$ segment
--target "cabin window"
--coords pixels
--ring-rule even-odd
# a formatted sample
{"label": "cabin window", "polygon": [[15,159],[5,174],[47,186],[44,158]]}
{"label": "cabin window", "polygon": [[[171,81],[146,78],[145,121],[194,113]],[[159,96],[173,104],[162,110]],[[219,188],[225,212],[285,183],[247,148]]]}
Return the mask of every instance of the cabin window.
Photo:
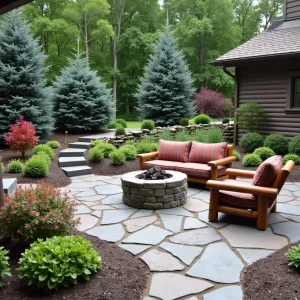
{"label": "cabin window", "polygon": [[292,98],[291,100],[292,104],[292,108],[300,108],[300,77],[294,77],[292,81]]}

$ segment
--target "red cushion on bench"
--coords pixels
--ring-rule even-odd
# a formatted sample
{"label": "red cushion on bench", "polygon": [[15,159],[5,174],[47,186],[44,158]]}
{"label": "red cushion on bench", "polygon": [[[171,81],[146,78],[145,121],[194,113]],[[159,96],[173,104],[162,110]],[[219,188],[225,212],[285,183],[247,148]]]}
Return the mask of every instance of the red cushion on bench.
{"label": "red cushion on bench", "polygon": [[[189,176],[203,178],[208,179],[206,178],[210,178],[211,174],[211,167],[206,164],[194,163],[178,163],[175,169],[175,170],[186,174]],[[219,166],[218,169],[218,176],[225,175],[226,169],[227,168],[223,166]]]}
{"label": "red cushion on bench", "polygon": [[162,140],[162,138],[159,142],[158,159],[161,160],[169,161],[182,162],[186,162],[188,161],[189,153],[191,145],[191,142],[178,142]]}
{"label": "red cushion on bench", "polygon": [[145,169],[149,169],[155,166],[159,166],[160,167],[164,170],[171,170],[175,171],[176,166],[179,164],[178,162],[162,160],[151,160],[153,161],[148,161],[144,163],[143,168]]}

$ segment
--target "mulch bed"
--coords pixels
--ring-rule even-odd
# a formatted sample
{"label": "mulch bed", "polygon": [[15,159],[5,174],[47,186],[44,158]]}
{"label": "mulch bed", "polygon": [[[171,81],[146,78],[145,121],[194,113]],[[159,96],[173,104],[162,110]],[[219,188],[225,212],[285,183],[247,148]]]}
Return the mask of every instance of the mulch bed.
{"label": "mulch bed", "polygon": [[59,300],[57,299],[72,300],[76,299],[81,300],[127,300],[143,299],[144,293],[149,283],[150,277],[150,273],[147,267],[143,262],[124,250],[117,246],[100,240],[100,239],[80,233],[75,233],[81,235],[92,242],[96,250],[100,253],[102,260],[102,268],[95,274],[91,278],[88,282],[83,281],[68,289],[63,289],[49,293],[45,293],[34,287],[29,287],[22,281],[18,277],[18,273],[15,269],[19,266],[17,263],[21,252],[25,251],[17,244],[6,245],[6,248],[10,250],[10,265],[13,271],[13,276],[6,279],[4,288],[1,289],[0,295],[0,299],[11,300],[34,300],[38,299],[49,300]]}
{"label": "mulch bed", "polygon": [[[287,246],[265,258],[255,262],[246,268],[242,274],[242,278],[241,282],[244,294],[243,300],[258,300],[262,299],[275,300],[295,300],[300,299],[300,272],[288,267],[288,261],[286,256],[284,255],[290,247],[291,245]],[[300,242],[293,244],[297,246]]]}

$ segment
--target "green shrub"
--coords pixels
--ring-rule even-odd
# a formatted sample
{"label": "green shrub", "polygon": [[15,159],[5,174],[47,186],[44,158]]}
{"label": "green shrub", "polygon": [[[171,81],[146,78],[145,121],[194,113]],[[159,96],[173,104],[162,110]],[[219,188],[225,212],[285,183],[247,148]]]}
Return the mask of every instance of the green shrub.
{"label": "green shrub", "polygon": [[291,153],[296,154],[300,156],[300,136],[295,136],[291,141],[289,145],[289,153]]}
{"label": "green shrub", "polygon": [[92,147],[96,147],[100,149],[101,149],[102,152],[104,156],[105,157],[107,158],[112,151],[116,150],[116,147],[113,145],[109,143],[105,142],[101,140],[97,140],[92,142]]}
{"label": "green shrub", "polygon": [[107,126],[107,128],[112,129],[114,129],[120,126],[120,124],[115,121],[111,121]]}
{"label": "green shrub", "polygon": [[48,154],[51,159],[55,158],[54,157],[54,152],[53,150],[49,145],[45,144],[41,144],[36,146],[33,148],[33,154],[36,154],[42,151]]}
{"label": "green shrub", "polygon": [[22,173],[24,168],[24,164],[18,159],[14,159],[10,161],[7,166],[9,174],[10,173]]}
{"label": "green shrub", "polygon": [[289,151],[289,146],[288,142],[284,136],[280,134],[272,134],[268,136],[267,136],[264,143],[264,146],[267,147],[271,148],[275,153],[276,154],[280,155],[284,155],[288,153]]}
{"label": "green shrub", "polygon": [[125,155],[122,151],[118,150],[114,150],[116,151],[111,152],[109,157],[111,158],[113,166],[114,165],[121,165],[125,163],[126,161]]}
{"label": "green shrub", "polygon": [[96,272],[101,268],[102,262],[99,253],[94,249],[92,244],[87,240],[80,236],[68,236],[62,237],[56,236],[45,241],[40,239],[32,244],[29,249],[26,249],[19,261],[20,278],[26,281],[30,285],[45,289],[54,290],[64,287],[68,287],[72,285],[77,284],[79,279],[89,280],[91,274]]}
{"label": "green shrub", "polygon": [[25,163],[24,170],[24,175],[25,177],[36,178],[46,177],[48,175],[49,171],[49,165],[46,159],[41,155],[34,155]]}
{"label": "green shrub", "polygon": [[45,144],[51,147],[53,149],[59,148],[60,147],[60,143],[58,141],[52,140],[50,141],[49,141]]}
{"label": "green shrub", "polygon": [[230,119],[228,118],[223,118],[222,120],[222,124],[228,124],[230,121]]}
{"label": "green shrub", "polygon": [[180,125],[183,126],[188,126],[189,124],[189,119],[187,118],[182,118],[180,122]]}
{"label": "green shrub", "polygon": [[300,265],[300,245],[298,246],[291,246],[291,247],[285,255],[287,256],[288,260],[288,266],[293,267],[291,268],[299,269]]}
{"label": "green shrub", "polygon": [[210,118],[208,115],[204,114],[199,114],[201,115],[196,116],[194,119],[195,124],[210,124],[211,119]]}
{"label": "green shrub", "polygon": [[219,143],[224,141],[223,134],[222,135],[222,130],[218,128],[211,128],[207,130],[206,135],[206,142],[209,143]]}
{"label": "green shrub", "polygon": [[255,149],[255,151],[253,153],[259,156],[261,159],[263,161],[275,155],[275,152],[271,149],[267,147],[262,147]]}
{"label": "green shrub", "polygon": [[254,154],[248,154],[246,155],[245,155],[242,161],[242,164],[246,167],[254,167],[259,166],[262,162],[261,158],[258,155]]}
{"label": "green shrub", "polygon": [[89,157],[91,161],[96,162],[101,162],[103,160],[104,156],[104,155],[100,147],[94,147],[89,150]]}
{"label": "green shrub", "polygon": [[2,247],[0,247],[0,287],[1,289],[4,285],[4,278],[8,276],[11,276],[11,270],[10,272],[9,262],[8,251],[6,250]]}
{"label": "green shrub", "polygon": [[124,145],[119,148],[119,151],[123,152],[124,156],[125,154],[125,159],[128,160],[132,160],[136,159],[137,151],[135,147],[130,145]]}
{"label": "green shrub", "polygon": [[205,132],[203,131],[205,130],[197,129],[193,135],[192,138],[192,140],[199,142],[204,142],[202,143],[206,142],[207,137]]}
{"label": "green shrub", "polygon": [[127,128],[127,124],[125,120],[121,118],[117,119],[114,121],[116,122],[122,126],[123,128]]}
{"label": "green shrub", "polygon": [[0,235],[9,236],[19,241],[25,241],[30,242],[34,241],[38,238],[45,238],[54,236],[67,235],[72,233],[75,229],[78,223],[78,219],[73,218],[73,214],[75,210],[74,202],[72,202],[66,193],[61,192],[53,186],[44,182],[38,182],[37,186],[24,189],[18,188],[14,194],[8,198],[6,205],[0,210]]}
{"label": "green shrub", "polygon": [[1,166],[1,170],[3,175],[5,171],[5,166],[4,165],[1,161],[0,159],[1,164],[0,162]]}
{"label": "green shrub", "polygon": [[155,124],[154,121],[150,120],[144,120],[141,125],[141,129],[145,129],[152,130],[155,128]]}
{"label": "green shrub", "polygon": [[120,136],[125,134],[125,132],[126,132],[124,127],[120,126],[119,128],[118,126],[115,130],[115,136]]}
{"label": "green shrub", "polygon": [[37,156],[43,159],[47,162],[47,163],[50,168],[51,163],[51,159],[47,153],[43,151],[42,151],[38,152],[39,153],[33,155],[32,157],[36,157]]}
{"label": "green shrub", "polygon": [[236,158],[236,161],[240,161],[241,157],[240,153],[236,150],[233,151],[233,156],[237,157]]}
{"label": "green shrub", "polygon": [[150,140],[147,138],[145,138],[140,141],[135,143],[135,147],[137,151],[138,154],[145,153],[149,153],[154,152],[158,150],[158,143]]}
{"label": "green shrub", "polygon": [[170,130],[168,129],[164,129],[159,135],[159,139],[168,140],[174,140],[173,135],[172,135]]}
{"label": "green shrub", "polygon": [[264,139],[263,138],[260,134],[250,132],[243,135],[240,140],[240,146],[241,146],[245,149],[246,153],[251,153],[257,148],[262,147],[264,143]]}
{"label": "green shrub", "polygon": [[176,141],[180,141],[183,142],[191,140],[191,136],[184,130],[181,130],[179,131],[175,134],[174,140]]}
{"label": "green shrub", "polygon": [[291,160],[294,161],[296,165],[299,165],[300,163],[300,156],[299,156],[296,154],[287,154],[283,157],[283,161],[284,165],[287,161]]}

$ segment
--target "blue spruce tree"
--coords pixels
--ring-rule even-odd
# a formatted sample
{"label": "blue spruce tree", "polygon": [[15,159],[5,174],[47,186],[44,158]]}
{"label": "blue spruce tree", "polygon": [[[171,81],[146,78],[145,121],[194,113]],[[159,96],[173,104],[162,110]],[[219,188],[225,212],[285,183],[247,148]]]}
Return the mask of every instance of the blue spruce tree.
{"label": "blue spruce tree", "polygon": [[49,88],[45,87],[45,69],[44,65],[46,57],[42,52],[38,43],[31,35],[29,26],[21,17],[19,11],[13,11],[5,16],[0,26],[0,136],[3,143],[3,134],[9,131],[9,124],[16,123],[20,116],[23,116],[25,120],[31,122],[36,129],[37,133],[41,140],[45,139],[51,132],[53,128],[52,107],[49,97]]}
{"label": "blue spruce tree", "polygon": [[194,90],[192,86],[193,82],[191,75],[181,53],[177,50],[176,41],[170,26],[167,24],[163,33],[162,33],[158,42],[155,46],[153,54],[151,55],[140,83],[136,95],[138,101],[141,119],[152,119],[157,126],[163,126],[179,124],[181,118],[194,116],[194,108],[191,100]]}
{"label": "blue spruce tree", "polygon": [[54,114],[56,118],[56,128],[61,131],[67,130],[74,132],[95,131],[105,126],[112,120],[113,112],[113,101],[111,91],[104,83],[102,83],[96,73],[90,69],[85,59],[77,58],[69,61],[69,65],[65,68],[57,79],[53,89],[52,98],[54,105]]}

